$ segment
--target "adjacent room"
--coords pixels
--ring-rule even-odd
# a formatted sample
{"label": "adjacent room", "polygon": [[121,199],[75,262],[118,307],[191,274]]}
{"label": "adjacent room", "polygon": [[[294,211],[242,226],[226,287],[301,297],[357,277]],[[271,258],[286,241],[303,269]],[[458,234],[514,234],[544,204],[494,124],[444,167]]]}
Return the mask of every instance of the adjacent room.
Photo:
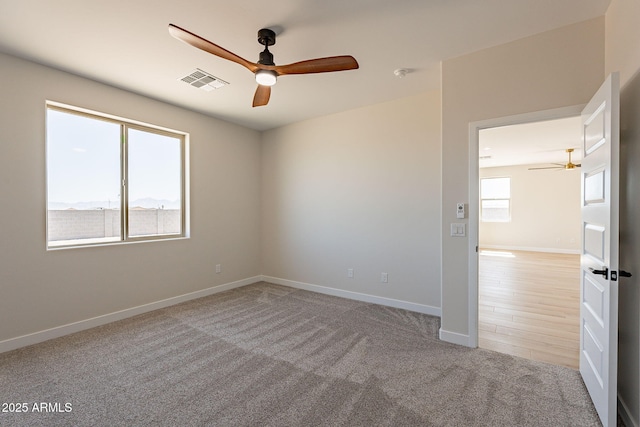
{"label": "adjacent room", "polygon": [[479,347],[579,369],[580,250],[581,228],[580,195],[581,117],[569,118],[484,129],[480,132],[479,147],[480,182],[479,271]]}
{"label": "adjacent room", "polygon": [[[274,2],[164,1],[0,0],[0,223],[0,425],[613,425],[640,426],[640,370],[638,264],[640,199],[636,190],[640,160],[640,6],[633,0],[590,0],[502,2],[360,1],[352,2],[289,0]],[[550,254],[572,258],[576,271],[552,258],[535,260],[576,281],[577,298],[552,284],[546,290],[528,291],[527,298],[578,299],[554,338],[518,338],[547,348],[572,347],[572,362],[550,350],[546,359],[504,350],[514,344],[487,345],[486,331],[503,338],[519,328],[504,324],[504,288],[493,286],[500,299],[489,310],[481,279],[500,277],[508,259],[479,251]],[[570,116],[580,120],[580,141],[553,148],[555,157],[518,164],[484,165],[478,135],[524,116],[531,122]],[[481,180],[510,178],[508,198],[499,184],[492,197],[481,198]],[[580,207],[607,206],[607,225],[596,225]],[[569,163],[568,154],[579,167],[571,183],[563,181],[574,172],[527,169]],[[514,228],[517,208],[547,225]],[[520,184],[554,190],[553,200],[533,190],[521,190]],[[513,222],[501,221],[506,199]],[[495,221],[482,221],[482,202]],[[606,151],[602,165],[588,161]],[[488,325],[487,310],[500,322]],[[534,289],[543,284],[529,273]]]}

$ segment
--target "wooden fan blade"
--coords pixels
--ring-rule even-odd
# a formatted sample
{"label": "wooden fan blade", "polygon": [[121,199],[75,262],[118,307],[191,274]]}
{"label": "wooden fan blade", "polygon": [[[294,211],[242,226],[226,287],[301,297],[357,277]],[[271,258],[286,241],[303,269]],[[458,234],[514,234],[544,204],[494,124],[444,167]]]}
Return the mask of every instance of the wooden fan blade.
{"label": "wooden fan blade", "polygon": [[271,92],[271,86],[258,85],[254,97],[252,106],[255,107],[267,105],[269,101]]}
{"label": "wooden fan blade", "polygon": [[250,70],[251,72],[255,72],[258,68],[257,64],[249,61],[199,36],[173,24],[169,24],[169,33],[174,37],[192,46],[212,54],[219,57],[239,64]]}
{"label": "wooden fan blade", "polygon": [[281,66],[274,66],[273,68],[279,75],[294,74],[303,74],[322,73],[358,69],[360,64],[351,56],[334,56],[303,61]]}

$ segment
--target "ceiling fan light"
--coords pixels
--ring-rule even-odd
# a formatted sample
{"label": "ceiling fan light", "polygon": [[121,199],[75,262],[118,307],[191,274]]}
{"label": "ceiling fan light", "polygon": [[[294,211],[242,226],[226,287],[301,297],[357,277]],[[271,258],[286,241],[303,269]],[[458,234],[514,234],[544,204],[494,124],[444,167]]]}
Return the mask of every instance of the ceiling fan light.
{"label": "ceiling fan light", "polygon": [[268,70],[263,69],[256,71],[255,76],[256,81],[259,85],[268,86],[272,86],[276,84],[277,78],[277,73],[272,70]]}

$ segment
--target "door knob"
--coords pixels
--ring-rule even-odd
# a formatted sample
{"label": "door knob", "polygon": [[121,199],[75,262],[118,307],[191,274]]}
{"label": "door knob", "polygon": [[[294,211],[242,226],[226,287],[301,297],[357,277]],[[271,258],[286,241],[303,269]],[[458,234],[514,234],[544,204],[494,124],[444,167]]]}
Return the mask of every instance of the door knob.
{"label": "door knob", "polygon": [[590,267],[589,266],[589,270],[594,274],[597,275],[601,275],[606,279],[608,280],[608,273],[609,271],[607,267],[603,267],[603,269],[601,270],[597,270]]}
{"label": "door knob", "polygon": [[632,274],[623,270],[619,270],[619,276],[622,277],[632,277]]}

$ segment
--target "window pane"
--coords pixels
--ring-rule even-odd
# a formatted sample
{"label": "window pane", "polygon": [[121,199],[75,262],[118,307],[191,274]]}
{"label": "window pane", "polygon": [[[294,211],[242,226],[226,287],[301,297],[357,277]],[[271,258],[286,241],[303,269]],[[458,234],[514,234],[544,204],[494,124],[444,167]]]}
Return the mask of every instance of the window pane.
{"label": "window pane", "polygon": [[481,199],[506,199],[510,198],[510,178],[486,178],[481,180]]}
{"label": "window pane", "polygon": [[[183,192],[186,184],[184,174],[185,137],[179,133],[171,133],[96,113],[79,112],[70,107],[47,105],[47,247],[73,246],[98,243],[131,241],[152,236],[157,239],[185,236],[184,201]],[[121,211],[126,206],[127,212]]]}
{"label": "window pane", "polygon": [[49,246],[106,242],[121,240],[120,209],[120,125],[79,115],[47,109],[47,237]]}
{"label": "window pane", "polygon": [[509,210],[510,200],[482,200],[481,205],[481,217],[482,221],[489,222],[508,222],[510,219],[510,208]]}
{"label": "window pane", "polygon": [[143,236],[182,234],[182,180],[181,161],[182,151],[182,140],[178,138],[135,129],[128,129],[128,221],[129,237]]}

